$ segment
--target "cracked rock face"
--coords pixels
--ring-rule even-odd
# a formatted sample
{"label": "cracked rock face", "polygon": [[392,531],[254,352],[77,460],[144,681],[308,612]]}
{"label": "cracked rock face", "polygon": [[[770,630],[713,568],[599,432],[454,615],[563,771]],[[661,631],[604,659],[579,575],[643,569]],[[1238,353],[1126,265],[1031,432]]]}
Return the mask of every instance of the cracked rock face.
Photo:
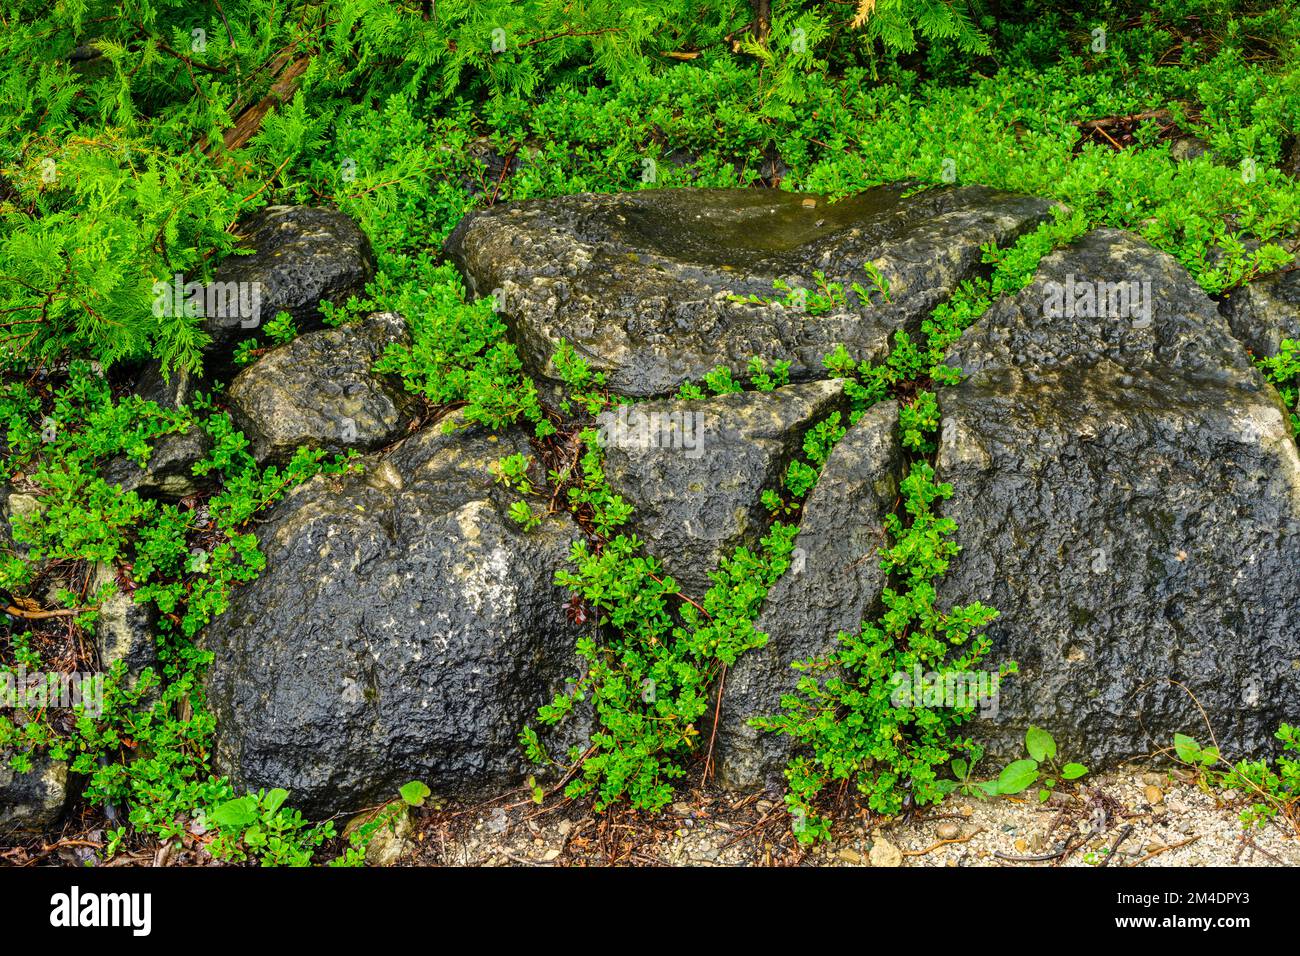
{"label": "cracked rock face", "polygon": [[301,444],[337,453],[353,447],[366,452],[385,446],[405,433],[415,401],[398,380],[370,371],[389,344],[410,341],[403,318],[395,313],[375,313],[359,323],[308,333],[270,352],[238,375],[231,384],[228,395],[232,418],[250,441],[250,451],[259,463],[287,461]]}
{"label": "cracked rock face", "polygon": [[[1000,609],[987,668],[1015,659],[1021,667],[970,731],[997,757],[1018,758],[1029,722],[1052,731],[1063,757],[1097,768],[1168,748],[1176,731],[1206,738],[1202,706],[1225,753],[1243,757],[1268,753],[1278,724],[1300,712],[1300,462],[1277,395],[1256,370],[1245,346],[1268,355],[1291,329],[1292,273],[1263,279],[1216,308],[1175,261],[1129,234],[1104,228],[1045,258],[1031,287],[995,305],[953,348],[967,379],[938,393],[943,418],[935,468],[955,493],[940,507],[957,522],[960,551],[938,588],[942,605],[980,601]],[[895,329],[910,329],[981,267],[981,243],[1009,243],[1049,215],[1049,203],[975,187],[906,193],[893,185],[839,203],[773,191],[666,190],[506,204],[467,217],[447,247],[479,295],[496,292],[529,372],[555,387],[550,357],[562,337],[609,379],[611,392],[644,399],[601,418],[608,485],[636,509],[629,525],[689,596],[702,596],[718,563],[741,545],[754,547],[771,526],[760,495],[779,486],[809,427],[848,406],[840,382],[826,380],[821,356],[843,343],[857,358],[881,358]],[[529,774],[516,738],[521,727],[579,672],[564,592],[553,583],[580,531],[557,515],[526,534],[506,514],[516,495],[493,482],[490,463],[531,449],[523,430],[427,429],[366,462],[366,474],[315,478],[278,505],[258,530],[268,567],[207,630],[209,699],[218,719],[217,767],[245,788],[284,786],[308,813],[322,815],[385,801],[412,778],[451,798],[499,792]],[[719,782],[741,789],[777,782],[790,753],[788,740],[749,729],[750,717],[775,713],[800,676],[789,664],[835,650],[837,636],[879,613],[884,515],[894,507],[904,468],[895,403],[875,406],[841,439],[804,507],[792,567],[771,590],[756,624],[770,639],[728,671],[714,750]],[[375,315],[359,326],[309,333],[264,357],[231,384],[229,405],[260,460],[283,460],[299,444],[376,450],[406,433],[409,398],[369,370],[386,345],[406,335],[396,316]],[[751,357],[792,360],[793,385],[699,400],[656,398],[722,364],[740,372]],[[850,298],[815,310],[731,298],[780,298],[773,281],[808,287],[817,269],[831,282],[868,287],[867,261],[889,281],[889,297]],[[590,705],[565,738],[580,743],[590,724]]]}
{"label": "cracked rock face", "polygon": [[[1014,658],[1021,670],[1002,684],[998,714],[972,726],[994,755],[1021,756],[1023,732],[1031,721],[1056,735],[1063,757],[1097,767],[1170,747],[1175,732],[1208,738],[1196,695],[1225,753],[1241,757],[1269,752],[1277,725],[1300,709],[1300,463],[1277,394],[1264,382],[1218,312],[1179,264],[1130,234],[1102,228],[1044,259],[1032,286],[995,306],[959,341],[949,361],[969,374],[965,382],[939,392],[943,421],[937,471],[955,491],[942,510],[957,521],[961,550],[939,588],[941,602],[982,601],[999,609],[988,666]],[[1120,315],[1062,308],[1066,288],[1078,296],[1097,282],[1149,282],[1150,310],[1118,308]]]}
{"label": "cracked rock face", "polygon": [[527,534],[506,516],[511,494],[493,483],[488,464],[529,447],[519,431],[493,437],[476,427],[447,434],[435,427],[407,440],[381,463],[367,460],[367,474],[314,478],[279,505],[258,533],[268,566],[255,582],[234,592],[229,611],[207,628],[205,642],[215,653],[207,686],[219,727],[218,764],[244,787],[287,787],[296,805],[321,815],[390,799],[404,783],[419,778],[440,795],[465,796],[518,784],[526,770],[516,735],[537,709],[577,675],[573,653],[575,634],[564,614],[565,596],[552,582],[578,532],[567,518],[550,518]]}
{"label": "cracked rock face", "polygon": [[[468,216],[449,237],[447,251],[478,295],[496,294],[528,372],[553,385],[558,379],[550,358],[563,338],[598,371],[605,371],[612,391],[637,398],[663,395],[723,364],[740,372],[751,357],[791,361],[795,381],[824,377],[821,358],[842,343],[858,358],[882,359],[895,329],[912,328],[963,281],[981,269],[982,243],[1007,244],[1049,216],[1050,202],[978,187],[930,190],[905,198],[906,184],[878,187],[833,204],[821,197],[768,190],[653,190],[611,195],[583,195],[499,205]],[[773,289],[775,279],[815,293],[814,271],[843,286],[847,298],[817,314],[797,302],[779,303],[787,294]],[[889,283],[888,301],[874,292],[863,266],[869,261]],[[852,283],[861,283],[873,303],[862,314]],[[733,302],[753,295],[768,302]]]}
{"label": "cracked rock face", "polygon": [[757,731],[746,723],[753,716],[778,714],[782,695],[794,692],[799,676],[791,664],[835,651],[840,631],[856,632],[877,610],[886,577],[880,566],[879,549],[887,544],[883,517],[892,510],[902,476],[903,460],[898,440],[898,405],[891,401],[874,407],[847,431],[831,453],[819,481],[806,501],[790,569],[770,590],[755,627],[769,636],[766,645],[743,655],[727,673],[715,753],[717,781],[737,790],[781,785],[783,771],[792,753],[789,737]]}
{"label": "cracked rock face", "polygon": [[107,464],[104,470],[105,479],[128,492],[133,491],[144,497],[174,502],[212,488],[213,480],[209,477],[194,475],[193,466],[212,452],[212,439],[201,427],[193,426],[183,432],[164,434],[154,443],[148,462],[142,466],[125,457],[116,458]]}
{"label": "cracked rock face", "polygon": [[[321,422],[340,405],[352,407],[374,426],[398,416],[391,406],[410,402],[399,387],[378,387],[365,369],[354,368],[375,332],[374,317],[366,322],[366,335],[347,337],[328,329],[315,339],[308,330],[321,328],[320,301],[341,304],[362,291],[377,269],[369,240],[352,219],[337,210],[322,207],[270,206],[241,223],[242,246],[253,254],[226,256],[203,291],[200,313],[212,341],[205,348],[202,375],[176,369],[165,376],[158,361],[147,362],[134,385],[134,392],[171,410],[192,402],[196,391],[234,376],[233,347],[283,311],[291,313],[299,331],[309,332],[257,364],[270,373],[235,376],[260,382],[242,396],[249,412],[244,418],[259,461],[288,459],[295,436],[313,447],[378,447],[374,435],[349,442],[345,421]],[[172,502],[211,489],[212,479],[193,475],[193,465],[211,452],[211,438],[200,428],[160,437],[145,467],[121,457],[108,465],[105,478],[126,490]],[[168,289],[168,297],[175,305],[191,293]],[[369,392],[362,400],[351,400],[359,388]],[[350,389],[347,401],[339,401],[340,389]],[[328,348],[340,349],[332,363]]]}
{"label": "cracked rock face", "polygon": [[640,403],[602,414],[601,425],[606,458],[605,469],[609,487],[636,508],[630,523],[651,554],[659,558],[686,594],[700,596],[710,587],[709,574],[740,545],[755,547],[770,523],[760,499],[764,489],[777,489],[791,460],[801,451],[804,432],[844,404],[842,386],[837,380],[782,387],[770,392],[742,392],[697,401],[671,400]]}
{"label": "cracked rock face", "polygon": [[1271,357],[1278,354],[1283,339],[1300,340],[1300,270],[1289,270],[1265,276],[1231,292],[1224,303],[1223,308],[1233,331],[1257,358]]}
{"label": "cracked rock face", "polygon": [[[193,466],[212,452],[212,439],[201,427],[193,426],[183,432],[163,434],[154,442],[148,462],[142,466],[123,455],[105,464],[104,477],[108,482],[119,485],[123,491],[134,491],[142,497],[173,501],[214,488],[214,478],[194,475]],[[164,375],[160,361],[150,360],[134,382],[133,393],[171,412],[191,403],[199,386],[198,376],[177,368]]]}
{"label": "cracked rock face", "polygon": [[[369,239],[351,218],[334,208],[278,205],[262,209],[240,224],[241,248],[252,251],[252,255],[229,255],[218,265],[212,285],[231,283],[257,283],[256,314],[245,314],[246,310],[227,308],[222,315],[208,312],[205,327],[213,341],[208,351],[217,365],[228,360],[231,347],[241,339],[256,334],[258,328],[273,319],[280,310],[291,314],[300,332],[321,327],[319,305],[322,299],[341,306],[351,295],[360,295],[377,270]],[[253,302],[246,294],[246,305]]]}

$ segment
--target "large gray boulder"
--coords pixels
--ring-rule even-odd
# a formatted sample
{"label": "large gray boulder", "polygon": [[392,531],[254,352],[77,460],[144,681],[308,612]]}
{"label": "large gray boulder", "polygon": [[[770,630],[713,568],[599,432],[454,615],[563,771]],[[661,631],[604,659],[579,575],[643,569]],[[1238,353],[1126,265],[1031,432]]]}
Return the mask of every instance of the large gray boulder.
{"label": "large gray boulder", "polygon": [[783,387],[770,392],[741,392],[695,401],[673,399],[633,404],[601,415],[601,433],[605,451],[605,471],[609,487],[635,508],[631,526],[687,595],[699,596],[710,587],[709,574],[740,545],[754,547],[767,531],[769,518],[760,498],[765,489],[778,489],[790,461],[800,452],[805,431],[845,404],[842,385],[838,379]]}
{"label": "large gray boulder", "polygon": [[416,401],[398,379],[373,373],[372,368],[389,344],[409,342],[405,320],[396,313],[374,313],[358,323],[307,333],[273,350],[237,375],[229,387],[228,400],[232,419],[250,441],[250,453],[261,463],[287,461],[300,445],[335,452],[351,449],[370,451],[391,443],[406,433]]}
{"label": "large gray boulder", "polygon": [[[1002,612],[988,630],[994,644],[989,666],[1014,658],[1021,672],[1002,683],[998,714],[972,727],[998,757],[1020,755],[1023,732],[1031,721],[1056,735],[1063,757],[1097,767],[1168,748],[1176,731],[1208,739],[1207,719],[1226,755],[1246,757],[1270,751],[1278,724],[1300,712],[1300,463],[1277,393],[1265,383],[1224,319],[1178,263],[1130,234],[1102,228],[1044,259],[1034,282],[1019,295],[996,305],[958,341],[950,361],[969,375],[960,385],[939,392],[943,419],[937,477],[954,488],[942,511],[957,521],[961,550],[940,586],[941,602],[985,601]],[[1112,314],[1063,309],[1062,292],[1098,291],[1092,283],[1149,282],[1144,299],[1152,306]]]}
{"label": "large gray boulder", "polygon": [[782,696],[794,692],[800,675],[791,665],[836,651],[840,631],[857,632],[864,620],[877,613],[886,577],[880,566],[879,550],[887,544],[883,517],[893,510],[903,469],[902,450],[898,441],[898,406],[894,401],[875,406],[847,431],[828,459],[820,479],[805,504],[791,567],[770,590],[755,626],[769,637],[765,645],[742,656],[726,675],[715,749],[716,774],[720,784],[737,790],[779,785],[793,749],[788,736],[759,732],[747,724],[751,717],[778,714]]}
{"label": "large gray boulder", "polygon": [[[1008,243],[1049,216],[1050,202],[979,187],[929,190],[907,198],[905,184],[873,188],[841,202],[772,190],[652,190],[610,195],[582,195],[498,205],[467,216],[449,238],[446,250],[478,295],[496,294],[528,372],[553,386],[558,377],[550,358],[563,338],[598,371],[605,372],[613,392],[636,397],[663,396],[721,364],[741,371],[751,357],[792,360],[795,381],[823,377],[822,357],[842,343],[858,358],[882,359],[895,330],[915,327],[964,280],[982,268],[982,243]],[[802,312],[797,296],[787,304],[772,285],[778,278],[814,294],[816,271],[842,286],[846,297],[822,310],[811,296]],[[875,293],[864,309],[852,284],[872,289],[863,266],[872,262],[889,283],[889,300]],[[764,302],[734,301],[754,295]]]}
{"label": "large gray boulder", "polygon": [[406,440],[383,461],[367,460],[366,474],[313,478],[278,506],[258,533],[268,566],[255,582],[234,592],[229,610],[205,630],[205,646],[216,653],[206,683],[219,730],[217,764],[243,787],[288,787],[296,805],[320,815],[391,799],[402,784],[419,778],[440,795],[465,796],[515,785],[526,771],[516,736],[543,703],[578,675],[573,653],[576,636],[565,615],[565,594],[552,583],[578,533],[567,517],[549,518],[527,533],[506,516],[513,495],[495,483],[487,467],[504,455],[529,452],[526,437],[515,430],[496,437],[474,426],[448,434],[434,428]]}

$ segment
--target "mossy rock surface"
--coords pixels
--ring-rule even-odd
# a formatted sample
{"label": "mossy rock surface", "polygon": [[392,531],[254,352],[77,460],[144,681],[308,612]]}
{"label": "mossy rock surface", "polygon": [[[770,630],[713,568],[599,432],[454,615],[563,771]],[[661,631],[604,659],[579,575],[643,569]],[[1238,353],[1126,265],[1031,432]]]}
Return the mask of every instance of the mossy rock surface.
{"label": "mossy rock surface", "polygon": [[[1028,723],[1050,728],[1065,755],[1096,767],[1161,751],[1178,732],[1205,737],[1207,719],[1223,751],[1243,758],[1272,752],[1274,731],[1300,708],[1300,462],[1277,392],[1266,383],[1216,307],[1175,260],[1129,233],[1101,228],[1043,260],[1034,282],[1014,298],[995,305],[957,344],[949,361],[968,374],[962,384],[939,391],[943,420],[936,470],[955,492],[942,508],[957,522],[961,551],[939,589],[941,600],[956,605],[979,599],[1002,612],[990,628],[993,662],[1016,659],[1021,673],[1003,682],[998,713],[973,728],[998,753],[1017,756]],[[1079,288],[1096,283],[1149,282],[1149,315],[1050,315],[1051,286]]]}
{"label": "mossy rock surface", "polygon": [[565,595],[552,581],[579,532],[567,517],[553,517],[526,533],[506,516],[512,495],[494,483],[488,467],[501,457],[529,450],[521,430],[492,435],[475,426],[446,434],[436,426],[404,442],[383,460],[367,459],[366,474],[316,478],[295,490],[258,530],[268,566],[255,582],[234,592],[230,609],[204,632],[204,644],[216,654],[206,680],[219,731],[218,765],[242,786],[289,788],[298,807],[325,815],[386,800],[411,779],[423,780],[437,795],[474,795],[522,782],[527,770],[517,739],[520,728],[577,674],[573,650],[578,631],[565,618]]}
{"label": "mossy rock surface", "polygon": [[[612,391],[635,397],[663,396],[723,364],[739,372],[754,355],[767,361],[790,360],[795,381],[825,377],[821,358],[842,343],[858,359],[883,359],[896,329],[913,329],[964,281],[983,270],[981,246],[992,241],[1005,246],[1049,217],[1052,202],[981,187],[940,188],[909,195],[907,183],[876,187],[833,204],[824,197],[771,190],[665,189],[616,194],[587,194],[499,205],[467,216],[451,235],[445,249],[478,295],[496,294],[528,371],[546,385],[559,379],[550,359],[562,338],[607,377]],[[774,281],[816,293],[815,271],[844,288],[845,300],[820,313],[789,307]],[[888,300],[874,292],[865,308],[851,288],[855,282],[872,291],[864,264],[870,263],[889,284]],[[735,301],[754,295],[765,302]]]}

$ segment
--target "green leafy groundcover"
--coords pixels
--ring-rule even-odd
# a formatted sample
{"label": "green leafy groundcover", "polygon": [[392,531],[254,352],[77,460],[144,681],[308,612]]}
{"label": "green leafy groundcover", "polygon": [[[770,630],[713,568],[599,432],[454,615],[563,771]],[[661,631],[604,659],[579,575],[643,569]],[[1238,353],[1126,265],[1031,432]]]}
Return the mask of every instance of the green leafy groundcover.
{"label": "green leafy groundcover", "polygon": [[[1131,229],[1178,258],[1212,294],[1289,263],[1300,193],[1282,169],[1300,127],[1299,19],[1294,2],[996,3],[983,0],[880,0],[876,5],[777,0],[766,23],[742,0],[324,2],[144,0],[48,3],[18,0],[0,14],[0,409],[5,428],[4,480],[38,502],[13,520],[16,546],[0,560],[0,582],[13,609],[67,612],[54,618],[10,614],[0,647],[2,667],[83,671],[99,605],[114,586],[159,610],[159,665],[135,682],[113,672],[103,713],[0,715],[0,753],[20,771],[47,755],[73,762],[89,805],[119,808],[104,854],[205,828],[219,857],[268,863],[359,862],[380,814],[340,844],[330,823],[308,824],[281,790],[243,796],[209,770],[213,721],[203,702],[196,634],[263,565],[251,522],[299,481],[359,464],[301,451],[285,469],[258,469],[223,411],[220,387],[188,408],[170,412],[130,396],[125,385],[140,362],[157,358],[172,372],[198,366],[205,336],[195,316],[153,314],[153,282],[178,274],[203,281],[232,246],[237,219],[270,202],[334,203],[361,223],[375,245],[380,271],[363,298],[325,310],[334,324],[378,308],[400,311],[411,325],[412,345],[391,348],[379,364],[435,409],[454,404],[491,429],[527,422],[544,450],[561,430],[582,435],[585,454],[539,479],[527,460],[500,462],[497,476],[520,492],[513,514],[526,529],[559,500],[589,533],[557,576],[599,620],[578,645],[587,670],[572,694],[543,707],[538,725],[557,722],[583,698],[600,716],[590,751],[551,758],[531,728],[522,741],[537,759],[578,760],[568,794],[656,809],[708,741],[699,723],[724,668],[765,639],[752,624],[768,588],[789,565],[801,504],[847,422],[831,419],[814,428],[781,488],[764,496],[774,521],[760,548],[724,560],[705,595],[684,595],[624,526],[632,510],[606,488],[591,416],[620,401],[566,349],[556,356],[574,395],[557,410],[543,407],[490,300],[471,301],[437,248],[463,214],[491,202],[579,192],[683,186],[774,186],[842,196],[885,181],[980,183],[1059,199],[1071,210],[1007,250],[986,249],[990,278],[971,282],[876,367],[840,349],[825,357],[828,372],[845,379],[857,413],[885,397],[899,397],[910,470],[882,559],[891,576],[886,613],[807,670],[781,714],[754,716],[807,746],[790,771],[790,804],[806,840],[827,832],[815,805],[826,784],[849,779],[881,813],[951,790],[943,765],[975,746],[958,735],[962,712],[894,709],[882,695],[882,677],[920,662],[973,668],[989,651],[979,631],[995,612],[978,604],[937,615],[932,589],[956,551],[933,472],[934,388],[953,379],[941,360],[952,342],[997,296],[1024,286],[1042,254],[1098,224]],[[198,469],[216,478],[217,492],[169,506],[120,491],[103,480],[104,463],[122,454],[142,462],[160,436],[203,427],[216,449]],[[784,366],[715,373],[682,390],[686,398],[782,384]],[[1296,342],[1261,362],[1293,409],[1297,400]],[[1121,149],[1081,132],[1081,121],[1143,114]],[[1170,135],[1197,134],[1214,152],[1182,163],[1171,160]],[[237,359],[296,334],[280,316]],[[1285,792],[1295,774],[1251,767],[1239,773]],[[259,103],[270,107],[249,139],[224,141]],[[90,594],[91,569],[101,562],[117,582]],[[843,294],[806,276],[812,299]],[[888,294],[865,269],[861,285]]]}

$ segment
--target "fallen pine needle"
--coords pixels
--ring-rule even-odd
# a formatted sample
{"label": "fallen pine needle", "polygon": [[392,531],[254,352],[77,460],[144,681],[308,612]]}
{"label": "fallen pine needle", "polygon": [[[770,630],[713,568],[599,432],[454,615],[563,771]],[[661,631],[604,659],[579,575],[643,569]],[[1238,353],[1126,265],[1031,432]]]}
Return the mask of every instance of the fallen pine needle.
{"label": "fallen pine needle", "polygon": [[1133,863],[1129,864],[1129,868],[1138,866],[1154,857],[1166,852],[1192,843],[1200,839],[1201,835],[1197,835],[1175,844],[1168,845],[1161,848],[1150,853]]}
{"label": "fallen pine needle", "polygon": [[937,841],[931,846],[924,850],[902,851],[902,855],[908,857],[917,857],[926,855],[943,846],[953,844],[960,844],[968,842],[977,836],[985,832],[984,827],[976,830],[967,836],[958,838]]}

